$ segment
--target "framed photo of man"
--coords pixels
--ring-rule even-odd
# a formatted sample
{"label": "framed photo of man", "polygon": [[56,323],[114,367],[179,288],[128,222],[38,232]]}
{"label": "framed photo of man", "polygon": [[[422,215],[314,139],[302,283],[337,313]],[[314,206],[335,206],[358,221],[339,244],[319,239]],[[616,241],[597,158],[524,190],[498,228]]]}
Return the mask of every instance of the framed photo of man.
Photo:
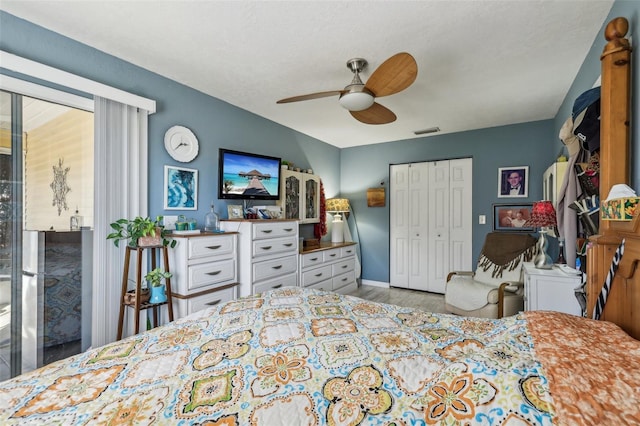
{"label": "framed photo of man", "polygon": [[498,169],[498,198],[513,198],[517,197],[524,198],[528,197],[528,186],[529,180],[528,176],[529,168],[528,166],[513,166],[511,167],[502,167]]}

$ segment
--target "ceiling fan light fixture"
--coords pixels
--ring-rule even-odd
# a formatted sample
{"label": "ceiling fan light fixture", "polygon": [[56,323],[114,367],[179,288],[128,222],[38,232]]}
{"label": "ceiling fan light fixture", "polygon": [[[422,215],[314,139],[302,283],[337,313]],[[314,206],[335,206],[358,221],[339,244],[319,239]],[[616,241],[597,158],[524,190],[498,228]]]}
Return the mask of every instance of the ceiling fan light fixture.
{"label": "ceiling fan light fixture", "polygon": [[344,94],[340,97],[339,102],[341,106],[350,111],[360,111],[365,110],[369,108],[373,105],[374,101],[374,97],[370,94],[366,92],[349,92]]}

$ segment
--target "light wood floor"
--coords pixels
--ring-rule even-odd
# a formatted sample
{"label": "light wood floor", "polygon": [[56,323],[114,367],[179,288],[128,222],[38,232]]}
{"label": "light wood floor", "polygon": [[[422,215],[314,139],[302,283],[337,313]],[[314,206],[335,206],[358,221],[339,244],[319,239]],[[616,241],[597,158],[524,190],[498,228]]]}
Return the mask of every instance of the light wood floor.
{"label": "light wood floor", "polygon": [[430,312],[439,313],[445,313],[444,304],[444,296],[440,294],[406,289],[394,288],[385,288],[361,285],[357,289],[347,294],[371,301],[415,308]]}

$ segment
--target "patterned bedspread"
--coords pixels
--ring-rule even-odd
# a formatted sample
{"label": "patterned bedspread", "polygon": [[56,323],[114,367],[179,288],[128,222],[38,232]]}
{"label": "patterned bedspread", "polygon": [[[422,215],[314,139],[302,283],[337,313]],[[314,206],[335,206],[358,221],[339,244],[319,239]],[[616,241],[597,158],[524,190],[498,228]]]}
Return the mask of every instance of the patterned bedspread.
{"label": "patterned bedspread", "polygon": [[[627,338],[621,330],[609,327],[604,337],[595,322],[560,314],[537,312],[496,320],[471,319],[379,304],[348,296],[289,287],[201,311],[162,327],[74,356],[0,384],[0,424],[144,424],[269,425],[447,425],[606,424],[609,408],[617,410],[614,424],[635,424],[640,418],[638,413],[640,342]],[[626,363],[627,376],[595,371],[594,394],[578,410],[576,397],[585,396],[585,387],[572,389],[571,365],[598,355],[608,362],[607,350],[623,340],[626,352],[617,358]],[[606,353],[594,355],[587,347],[572,347],[572,321],[579,326],[585,324],[603,342],[597,349]],[[601,367],[590,361],[575,383],[589,384],[588,370]],[[546,342],[539,347],[551,361],[539,358],[535,333],[542,333]],[[559,369],[548,368],[545,362],[557,362]],[[582,417],[580,410],[600,411]],[[560,374],[558,387],[549,381]],[[566,326],[554,341],[560,323]],[[536,321],[543,327],[527,327]],[[626,386],[613,382],[618,377]]]}

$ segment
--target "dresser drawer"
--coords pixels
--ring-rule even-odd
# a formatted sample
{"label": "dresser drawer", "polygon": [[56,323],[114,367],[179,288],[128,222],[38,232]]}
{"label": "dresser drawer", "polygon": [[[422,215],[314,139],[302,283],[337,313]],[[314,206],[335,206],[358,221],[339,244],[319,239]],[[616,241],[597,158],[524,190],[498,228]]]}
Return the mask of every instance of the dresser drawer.
{"label": "dresser drawer", "polygon": [[332,289],[335,291],[346,286],[355,282],[355,272],[351,271],[334,277],[332,281]]}
{"label": "dresser drawer", "polygon": [[309,286],[306,288],[312,289],[326,291],[332,291],[332,280],[330,279]]}
{"label": "dresser drawer", "polygon": [[237,281],[236,272],[236,263],[234,259],[227,260],[188,266],[188,278],[187,293],[192,292],[195,290],[202,290],[202,287],[208,286],[219,283],[228,282],[233,282]]}
{"label": "dresser drawer", "polygon": [[344,247],[340,249],[340,257],[343,258],[351,256],[354,256],[356,251],[356,246],[347,246],[349,247]]}
{"label": "dresser drawer", "polygon": [[185,298],[172,297],[173,304],[177,309],[176,318],[180,318],[202,309],[209,308],[228,301],[236,299],[236,286],[227,288],[195,297]]}
{"label": "dresser drawer", "polygon": [[261,293],[266,291],[283,287],[295,287],[297,284],[297,274],[293,273],[263,282],[254,286],[253,290],[253,294]]}
{"label": "dresser drawer", "polygon": [[256,262],[252,264],[253,271],[253,283],[269,279],[270,278],[297,272],[297,255],[293,255],[284,257],[260,262]]}
{"label": "dresser drawer", "polygon": [[304,271],[302,274],[301,286],[306,287],[311,285],[331,278],[332,276],[332,269],[331,265],[326,265],[308,271]]}
{"label": "dresser drawer", "polygon": [[262,240],[257,240],[253,242],[253,247],[252,254],[255,259],[263,256],[267,256],[277,254],[281,254],[289,252],[294,253],[297,251],[297,242],[295,237],[290,238],[285,238]]}
{"label": "dresser drawer", "polygon": [[325,250],[323,253],[324,258],[324,262],[327,262],[337,260],[340,258],[340,248],[334,248],[336,249]]}
{"label": "dresser drawer", "polygon": [[312,252],[314,253],[309,253],[301,255],[301,264],[302,268],[305,268],[323,263],[323,253],[321,252]]}
{"label": "dresser drawer", "polygon": [[233,257],[235,250],[235,235],[229,235],[227,236],[217,236],[197,238],[190,238],[188,241],[188,261],[204,258],[216,259],[226,257]]}
{"label": "dresser drawer", "polygon": [[253,227],[253,240],[286,237],[297,237],[298,226],[296,222],[274,222],[266,221],[266,223],[255,223]]}
{"label": "dresser drawer", "polygon": [[332,275],[336,276],[346,272],[352,271],[355,269],[354,260],[355,259],[349,259],[341,261],[340,261],[332,265]]}

